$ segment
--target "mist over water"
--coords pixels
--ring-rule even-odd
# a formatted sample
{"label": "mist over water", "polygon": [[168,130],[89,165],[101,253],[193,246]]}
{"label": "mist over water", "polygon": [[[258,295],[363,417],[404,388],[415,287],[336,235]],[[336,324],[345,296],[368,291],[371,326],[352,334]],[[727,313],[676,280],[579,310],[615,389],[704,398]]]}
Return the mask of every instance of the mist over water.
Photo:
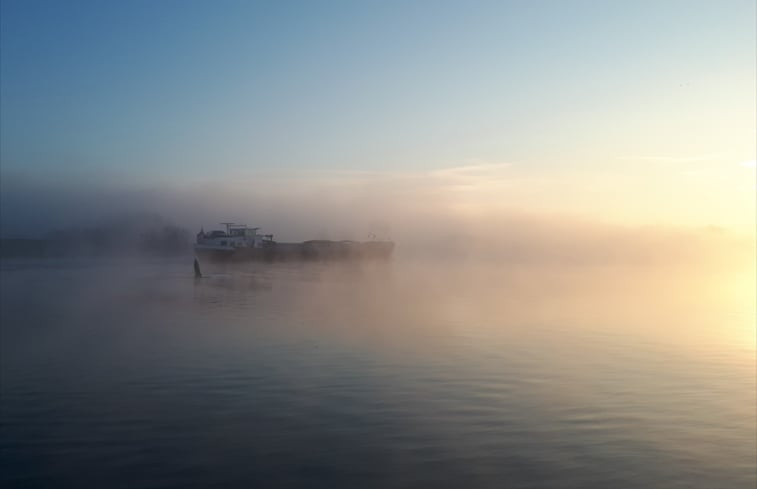
{"label": "mist over water", "polygon": [[[495,487],[738,488],[754,486],[757,431],[755,379],[755,236],[715,227],[635,224],[573,214],[503,207],[471,198],[472,175],[447,171],[442,178],[354,176],[305,183],[269,177],[251,187],[247,181],[133,188],[44,185],[39,181],[4,181],[2,200],[3,237],[44,237],[42,259],[21,252],[35,240],[4,240],[0,287],[1,479],[5,485],[23,487],[110,487],[116,481],[133,488],[236,487]],[[228,220],[260,227],[281,242],[314,239],[391,239],[397,244],[392,259],[386,261],[201,263],[203,278],[194,279],[189,239],[202,227],[207,231]]]}
{"label": "mist over water", "polygon": [[[60,186],[27,207],[22,186],[3,196],[3,235],[51,237],[48,258],[3,258],[0,302],[2,421],[0,476],[5,485],[24,487],[104,487],[121,480],[126,487],[499,487],[738,488],[754,486],[757,433],[755,378],[755,238],[714,227],[620,225],[571,215],[476,206],[440,182],[360,179],[353,182],[283,183],[252,193],[241,183],[181,190],[170,186],[137,194],[122,188],[111,198]],[[204,278],[194,279],[188,236],[228,219],[262,227],[278,240],[391,238],[397,244],[391,261],[200,263]]]}
{"label": "mist over water", "polygon": [[194,280],[190,259],[5,260],[2,265],[2,479],[6,485],[24,487],[103,487],[118,481],[129,487],[255,486],[260,487],[660,487],[731,488],[754,487],[756,446],[754,276],[743,267],[706,264],[595,262],[464,257],[452,259],[401,252],[389,262],[202,264],[204,278]]}
{"label": "mist over water", "polygon": [[[244,182],[132,189],[58,185],[41,192],[40,182],[3,183],[3,236],[45,237],[43,258],[11,254],[34,240],[4,240],[0,287],[1,481],[13,487],[111,487],[115,480],[130,488],[241,487],[487,487],[745,488],[756,484],[757,432],[755,378],[755,236],[714,227],[624,224],[567,213],[532,212],[477,202],[458,187],[471,184],[470,176],[458,181],[340,176],[333,181],[301,182],[266,180],[251,188]],[[225,219],[260,227],[278,240],[391,238],[396,244],[393,258],[385,261],[200,263],[203,278],[194,279],[189,238]]]}

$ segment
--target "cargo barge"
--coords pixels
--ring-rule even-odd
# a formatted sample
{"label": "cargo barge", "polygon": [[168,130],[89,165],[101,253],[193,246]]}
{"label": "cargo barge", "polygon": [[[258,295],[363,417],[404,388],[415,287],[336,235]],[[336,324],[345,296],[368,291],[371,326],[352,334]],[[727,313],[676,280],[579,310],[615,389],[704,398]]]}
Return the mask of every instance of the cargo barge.
{"label": "cargo barge", "polygon": [[226,231],[216,230],[206,233],[202,228],[197,235],[194,249],[197,257],[215,260],[261,260],[272,261],[295,260],[329,260],[352,259],[385,259],[390,257],[395,246],[392,241],[376,240],[363,242],[353,241],[310,240],[298,243],[275,242],[272,234],[260,234],[258,228],[226,222],[221,224],[226,226]]}

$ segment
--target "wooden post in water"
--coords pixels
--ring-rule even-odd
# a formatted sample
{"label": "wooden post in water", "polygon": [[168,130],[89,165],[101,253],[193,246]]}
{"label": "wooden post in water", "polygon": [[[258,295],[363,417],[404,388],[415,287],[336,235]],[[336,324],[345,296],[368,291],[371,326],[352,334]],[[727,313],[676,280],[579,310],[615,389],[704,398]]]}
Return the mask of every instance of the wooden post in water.
{"label": "wooden post in water", "polygon": [[202,278],[202,276],[199,263],[196,257],[194,260],[194,270],[195,278]]}

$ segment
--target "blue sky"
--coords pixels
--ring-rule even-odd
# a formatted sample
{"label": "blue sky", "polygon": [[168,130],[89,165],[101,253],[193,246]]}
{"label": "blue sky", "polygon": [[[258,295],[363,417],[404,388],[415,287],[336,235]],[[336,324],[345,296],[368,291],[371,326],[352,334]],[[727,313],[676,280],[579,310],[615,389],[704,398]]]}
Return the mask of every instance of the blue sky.
{"label": "blue sky", "polygon": [[689,1],[299,2],[206,1],[52,2],[2,0],[0,70],[0,161],[2,173],[40,179],[141,184],[153,182],[193,182],[266,172],[429,172],[468,165],[513,163],[513,172],[531,178],[555,175],[637,174],[633,166],[659,158],[684,161],[717,160],[714,164],[735,165],[754,159],[755,7],[754,1]]}

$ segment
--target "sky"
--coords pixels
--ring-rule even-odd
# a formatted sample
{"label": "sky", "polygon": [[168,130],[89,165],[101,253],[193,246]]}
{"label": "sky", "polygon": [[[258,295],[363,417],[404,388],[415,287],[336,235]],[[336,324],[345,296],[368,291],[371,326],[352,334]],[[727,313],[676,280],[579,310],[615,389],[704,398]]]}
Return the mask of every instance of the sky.
{"label": "sky", "polygon": [[[167,214],[185,212],[192,195],[212,204],[213,196],[254,196],[255,211],[239,212],[245,198],[203,212],[214,223],[235,212],[239,219],[272,221],[262,202],[301,201],[303,210],[325,199],[360,209],[361,199],[393,199],[392,207],[435,205],[459,217],[511,212],[560,215],[628,225],[710,226],[753,235],[755,218],[757,115],[757,13],[754,1],[527,1],[298,2],[208,1],[54,2],[2,0],[0,15],[0,180],[3,234],[29,233],[23,224],[92,218],[95,214],[148,206]],[[203,214],[196,199],[193,213]]]}

